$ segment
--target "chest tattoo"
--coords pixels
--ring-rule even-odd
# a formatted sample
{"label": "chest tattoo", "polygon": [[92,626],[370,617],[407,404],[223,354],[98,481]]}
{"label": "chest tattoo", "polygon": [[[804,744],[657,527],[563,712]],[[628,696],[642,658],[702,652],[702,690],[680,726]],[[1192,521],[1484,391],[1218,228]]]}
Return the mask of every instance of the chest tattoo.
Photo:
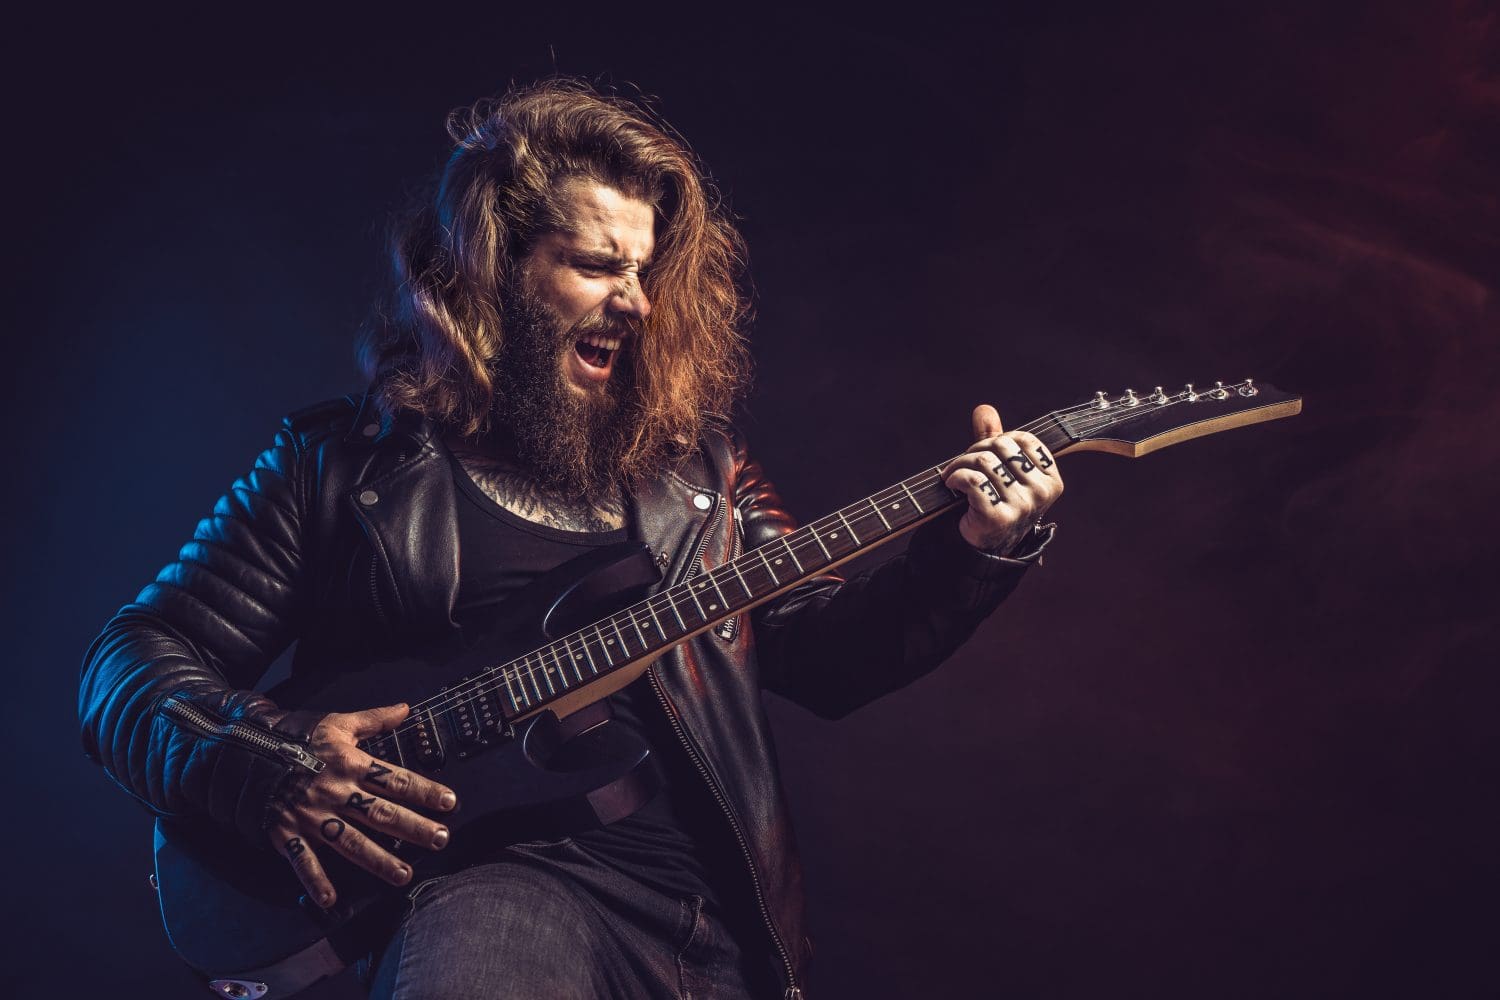
{"label": "chest tattoo", "polygon": [[453,452],[470,478],[491,500],[512,513],[529,521],[556,529],[577,532],[602,532],[620,529],[625,525],[624,505],[618,490],[592,503],[573,497],[567,497],[543,490],[523,471],[508,461],[454,446]]}

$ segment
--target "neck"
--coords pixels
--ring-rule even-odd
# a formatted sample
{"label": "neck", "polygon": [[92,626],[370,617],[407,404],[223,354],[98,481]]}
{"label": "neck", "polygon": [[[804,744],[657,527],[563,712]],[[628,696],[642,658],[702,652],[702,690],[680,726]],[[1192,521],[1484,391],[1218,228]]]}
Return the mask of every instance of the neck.
{"label": "neck", "polygon": [[509,435],[491,434],[481,438],[466,439],[445,434],[444,441],[469,477],[490,499],[510,512],[533,522],[566,531],[597,532],[617,530],[625,525],[624,503],[618,486],[612,486],[605,496],[581,497],[547,489],[517,456],[513,441]]}

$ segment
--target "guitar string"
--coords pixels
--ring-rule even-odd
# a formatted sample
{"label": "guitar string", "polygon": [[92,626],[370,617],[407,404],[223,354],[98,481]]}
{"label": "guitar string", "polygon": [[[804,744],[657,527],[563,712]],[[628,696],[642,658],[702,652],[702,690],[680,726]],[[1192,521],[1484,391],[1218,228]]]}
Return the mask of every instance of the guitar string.
{"label": "guitar string", "polygon": [[[667,637],[658,625],[656,634],[658,646],[645,642],[638,616],[642,610],[651,616],[653,625],[660,620],[657,612],[668,611],[684,625],[678,605],[671,597],[672,591],[688,587],[685,581],[614,614],[511,661],[484,669],[463,684],[410,707],[410,715],[443,713],[462,701],[469,701],[490,694],[507,694],[517,710],[511,683],[520,689],[527,708],[543,705],[559,693],[546,676],[547,669],[554,670],[563,681],[563,693],[578,689],[567,681],[561,655],[565,653],[580,678],[579,657],[592,664],[587,644],[589,629],[602,638],[605,623],[619,632],[618,618],[625,617],[643,642],[641,653],[632,654],[621,632],[622,650],[630,662],[683,641],[680,635],[674,639]],[[803,526],[767,545],[782,543],[795,554],[797,546],[811,541],[821,553],[826,548],[818,541],[820,533],[832,537],[832,531],[841,520],[858,540],[861,536],[852,527],[877,514],[877,507],[907,491],[927,491],[940,482],[939,471],[955,459],[950,460]],[[1101,409],[1092,401],[1051,412],[1017,429],[1034,433],[1055,418],[1082,410],[1097,411],[1097,417],[1074,421],[1063,428],[1075,436],[1085,435],[1101,427],[1167,408],[1194,398],[1219,400],[1217,387],[1191,397],[1185,390],[1160,402],[1151,397],[1143,398],[1140,405],[1149,406],[1147,410],[1120,415],[1123,404],[1115,402],[1107,409]],[[765,572],[775,587],[782,586],[773,570],[747,558],[750,552],[761,552],[761,546],[692,579],[699,583],[699,591],[708,582],[723,600],[722,584],[741,577],[736,564],[744,560],[747,572]],[[420,720],[402,722],[394,729],[367,740],[373,741],[414,731],[423,724]],[[596,644],[608,663],[606,674],[618,668],[606,648],[614,640]],[[687,632],[709,628],[739,612],[731,611],[716,620],[686,628]],[[543,669],[543,680],[547,682],[548,694],[541,696],[541,685],[536,678],[537,668]],[[525,682],[529,679],[539,696],[535,702],[525,690]],[[1234,394],[1249,381],[1222,387],[1225,393]],[[746,604],[755,596],[742,580],[741,587],[747,591]],[[868,505],[869,509],[861,513],[846,514],[861,505]],[[825,563],[811,573],[798,575],[807,579],[829,564]],[[867,545],[860,539],[856,544],[856,550]],[[956,500],[962,498],[950,490],[948,494]],[[829,558],[829,563],[849,554]],[[879,532],[872,532],[868,537],[874,539]],[[590,667],[595,676],[604,675]],[[805,532],[808,536],[792,540]]]}
{"label": "guitar string", "polygon": [[[643,611],[651,615],[654,622],[659,621],[656,611],[670,611],[684,626],[676,602],[670,597],[673,587],[591,625],[507,663],[488,668],[459,687],[442,693],[412,707],[412,713],[431,714],[445,712],[457,703],[504,691],[511,699],[514,710],[523,707],[516,702],[512,685],[520,689],[526,708],[539,707],[559,693],[547,677],[548,669],[555,670],[562,681],[564,693],[577,688],[567,682],[562,659],[564,652],[574,667],[575,675],[581,677],[580,652],[585,660],[593,662],[588,650],[588,629],[594,629],[596,644],[609,665],[609,672],[616,668],[606,647],[612,640],[597,644],[597,637],[602,637],[604,623],[619,632],[618,618],[625,617],[637,632],[643,647],[640,653],[632,654],[621,633],[622,650],[628,656],[627,663],[681,642],[682,637],[668,638],[660,627],[655,634],[658,641],[655,645],[645,640],[639,615]],[[946,463],[913,477],[919,481],[914,484],[910,479],[850,505],[800,528],[777,541],[786,541],[792,551],[811,540],[821,551],[825,547],[818,543],[819,527],[826,535],[841,520],[848,524],[846,512],[865,504],[870,505],[870,510],[852,515],[854,523],[863,522],[876,512],[874,502],[895,498],[905,489],[927,490],[937,483],[940,470]],[[696,578],[702,591],[704,582],[711,583],[722,598],[722,583],[729,583],[732,576],[738,577],[736,563],[746,558],[747,553]],[[1135,412],[1121,416],[1117,408],[1113,413],[1100,410],[1097,418],[1072,425],[1072,430],[1086,434],[1094,429],[1141,415]],[[1048,414],[1023,426],[1020,430],[1035,431],[1052,418],[1081,410],[1098,410],[1097,404],[1089,402]],[[1143,402],[1153,404],[1147,413],[1190,399],[1185,391],[1159,403],[1148,396]],[[404,723],[388,733],[370,739],[382,739],[389,735],[398,735],[419,728],[422,720],[411,723]],[[764,570],[774,583],[778,580],[773,570],[755,565],[754,560],[745,560],[747,569],[753,573]],[[543,695],[535,673],[539,667],[543,672],[543,680],[547,682],[548,694]],[[528,679],[539,697],[534,701],[524,688]],[[712,622],[687,628],[687,632],[712,627]],[[1224,387],[1227,392],[1240,389],[1246,382]],[[1210,394],[1219,391],[1215,389],[1199,395],[1214,399],[1219,398]],[[747,602],[754,594],[742,582],[742,589],[747,590]],[[736,612],[731,611],[717,620],[721,621],[733,616]],[[805,531],[809,537],[791,539]],[[857,539],[859,534],[849,527]],[[864,547],[863,543],[857,543],[857,548]],[[590,670],[599,677],[597,670]],[[529,662],[535,657],[536,664]]]}
{"label": "guitar string", "polygon": [[[627,663],[682,641],[681,635],[670,639],[659,625],[658,611],[669,611],[686,628],[684,634],[698,628],[712,628],[710,621],[688,629],[671,595],[676,586],[611,616],[507,663],[489,668],[460,686],[412,707],[412,713],[427,714],[446,712],[455,704],[503,691],[511,699],[513,709],[519,710],[514,691],[518,687],[527,708],[545,703],[559,694],[548,676],[548,671],[555,671],[562,683],[564,692],[575,689],[567,680],[562,657],[566,655],[581,683],[580,657],[592,664],[592,657],[588,651],[588,628],[594,629],[597,645],[611,672],[616,666],[607,648],[614,640],[597,641],[603,634],[602,625],[606,623],[620,633],[618,618],[625,617],[642,642],[642,652],[633,655],[621,632],[622,650],[627,656]],[[838,521],[843,521],[857,540],[859,536],[845,513],[864,504],[870,507],[868,511],[854,513],[852,517],[855,524],[867,521],[886,500],[899,496],[899,491],[912,489],[926,491],[938,481],[938,473],[946,464],[922,473],[895,486],[850,505],[800,528],[781,539],[794,554],[798,545],[804,545],[810,540],[826,552],[825,548],[819,541],[819,528],[830,537],[837,537],[832,530]],[[723,600],[722,584],[730,582],[731,576],[741,577],[736,564],[744,555],[698,577],[698,590],[702,592],[705,583],[711,584]],[[1118,410],[1109,414],[1101,410],[1098,417],[1074,425],[1072,429],[1085,434],[1098,427],[1121,421]],[[1023,426],[1020,430],[1035,431],[1051,419],[1070,412],[1099,409],[1095,403],[1084,403],[1061,411],[1056,411]],[[656,644],[646,641],[639,615],[643,611],[650,615],[653,623],[657,623]],[[1184,391],[1162,402],[1146,399],[1155,404],[1149,412],[1190,399]],[[779,585],[778,577],[769,567],[757,567],[752,560],[745,560],[747,569],[754,574],[763,569],[773,583]],[[419,728],[423,720],[412,723],[404,723],[386,735],[398,735]],[[543,696],[536,672],[542,669],[542,679],[547,685],[548,693]],[[524,688],[528,679],[537,695],[536,703]],[[742,579],[741,585],[749,599],[755,595]],[[731,611],[718,620],[733,616],[737,612]],[[808,537],[793,538],[806,530]],[[1129,419],[1140,414],[1130,413],[1123,418]],[[597,669],[591,666],[591,672],[599,676]],[[1226,391],[1240,387],[1225,387]],[[724,601],[732,607],[734,602]]]}

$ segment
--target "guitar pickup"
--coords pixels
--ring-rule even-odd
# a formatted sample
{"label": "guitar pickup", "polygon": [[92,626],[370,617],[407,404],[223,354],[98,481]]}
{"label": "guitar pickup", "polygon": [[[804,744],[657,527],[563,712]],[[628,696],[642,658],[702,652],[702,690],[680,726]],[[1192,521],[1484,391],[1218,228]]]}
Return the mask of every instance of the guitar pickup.
{"label": "guitar pickup", "polygon": [[[466,756],[476,748],[498,738],[509,738],[511,732],[498,700],[492,693],[481,690],[468,696],[453,696],[455,702],[445,713],[451,735],[461,757]],[[457,689],[463,689],[466,685],[461,681]]]}
{"label": "guitar pickup", "polygon": [[401,748],[409,766],[413,764],[425,770],[434,770],[442,766],[445,759],[443,746],[433,714],[429,711],[424,711],[410,717],[400,736]]}

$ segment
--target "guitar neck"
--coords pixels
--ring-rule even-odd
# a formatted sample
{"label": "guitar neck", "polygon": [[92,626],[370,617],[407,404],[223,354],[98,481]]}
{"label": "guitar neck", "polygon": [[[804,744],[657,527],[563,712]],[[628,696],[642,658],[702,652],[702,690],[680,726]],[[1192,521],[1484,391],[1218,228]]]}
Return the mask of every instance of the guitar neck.
{"label": "guitar neck", "polygon": [[[945,486],[940,474],[947,460],[766,543],[509,662],[491,667],[470,678],[460,691],[448,691],[432,703],[412,706],[413,717],[470,701],[474,712],[497,712],[513,722],[561,702],[577,706],[615,690],[662,652],[892,539],[966,501]],[[1053,456],[1086,448],[1134,457],[1191,438],[1297,413],[1301,399],[1248,381],[1195,393],[1191,385],[1179,393],[1137,397],[1132,390],[1112,400],[1099,393],[1093,401],[1050,413],[1020,428],[1036,436]]]}

